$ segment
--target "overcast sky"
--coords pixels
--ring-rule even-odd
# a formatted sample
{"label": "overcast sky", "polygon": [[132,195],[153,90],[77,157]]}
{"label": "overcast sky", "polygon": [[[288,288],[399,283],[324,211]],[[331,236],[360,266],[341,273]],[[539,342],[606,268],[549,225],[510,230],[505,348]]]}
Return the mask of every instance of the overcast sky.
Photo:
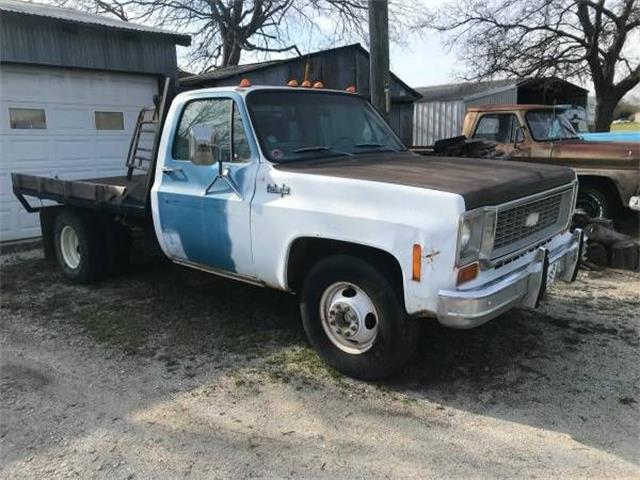
{"label": "overcast sky", "polygon": [[410,86],[419,87],[461,81],[455,78],[455,73],[460,73],[461,69],[456,64],[455,52],[447,52],[435,34],[431,34],[421,37],[416,35],[409,40],[406,46],[391,45],[390,56],[391,70]]}

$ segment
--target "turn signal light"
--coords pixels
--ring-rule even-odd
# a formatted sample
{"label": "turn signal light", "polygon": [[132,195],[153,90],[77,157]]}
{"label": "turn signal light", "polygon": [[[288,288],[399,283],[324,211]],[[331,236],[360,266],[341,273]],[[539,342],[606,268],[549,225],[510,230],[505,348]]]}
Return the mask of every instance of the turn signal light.
{"label": "turn signal light", "polygon": [[298,81],[296,79],[292,79],[288,81],[287,86],[292,87],[298,87],[299,85]]}
{"label": "turn signal light", "polygon": [[313,85],[313,88],[320,89],[324,88],[324,84],[320,81],[316,81]]}
{"label": "turn signal light", "polygon": [[356,93],[356,87],[354,85],[350,85],[345,88],[345,90],[346,92],[351,93]]}
{"label": "turn signal light", "polygon": [[303,87],[308,88],[312,86],[311,82],[309,80],[305,80],[301,83],[301,87]]}
{"label": "turn signal light", "polygon": [[459,285],[466,282],[470,281],[476,278],[479,272],[479,264],[476,262],[468,265],[460,269],[459,269],[457,277],[457,284]]}
{"label": "turn signal light", "polygon": [[247,88],[251,86],[251,83],[249,79],[245,78],[244,78],[240,81],[239,86],[239,87],[243,88]]}
{"label": "turn signal light", "polygon": [[420,244],[414,244],[412,251],[412,281],[420,281],[421,277],[421,264],[422,250]]}

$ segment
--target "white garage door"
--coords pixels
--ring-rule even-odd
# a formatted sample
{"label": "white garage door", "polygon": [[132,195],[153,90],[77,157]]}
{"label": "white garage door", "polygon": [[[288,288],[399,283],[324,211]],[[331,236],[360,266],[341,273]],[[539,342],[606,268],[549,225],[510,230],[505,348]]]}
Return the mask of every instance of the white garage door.
{"label": "white garage door", "polygon": [[124,164],[132,130],[140,107],[152,105],[153,96],[157,91],[157,80],[152,77],[133,75],[24,66],[0,65],[0,241],[37,237],[40,233],[38,214],[27,214],[12,194],[10,172],[52,176],[67,179],[89,178],[124,174]]}

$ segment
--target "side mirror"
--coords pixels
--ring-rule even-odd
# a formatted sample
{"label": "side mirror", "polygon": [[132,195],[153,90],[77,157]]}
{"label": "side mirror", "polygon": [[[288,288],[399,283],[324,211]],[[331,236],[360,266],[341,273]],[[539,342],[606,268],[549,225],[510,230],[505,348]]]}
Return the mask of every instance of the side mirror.
{"label": "side mirror", "polygon": [[212,165],[218,161],[220,157],[220,149],[215,143],[215,132],[213,128],[207,125],[201,124],[197,124],[189,128],[188,140],[189,148],[189,157],[192,162],[197,165]]}

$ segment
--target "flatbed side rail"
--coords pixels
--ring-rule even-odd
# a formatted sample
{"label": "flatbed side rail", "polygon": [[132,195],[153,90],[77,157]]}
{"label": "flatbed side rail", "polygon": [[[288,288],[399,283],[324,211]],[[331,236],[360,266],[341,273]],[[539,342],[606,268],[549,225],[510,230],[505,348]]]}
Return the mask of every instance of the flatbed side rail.
{"label": "flatbed side rail", "polygon": [[122,202],[126,190],[126,186],[100,184],[78,180],[73,181],[16,173],[12,173],[13,193],[25,209],[30,213],[37,212],[48,206],[32,206],[24,196],[28,196],[55,201],[61,204],[66,204],[125,215],[142,216],[145,212],[144,205],[126,203]]}

